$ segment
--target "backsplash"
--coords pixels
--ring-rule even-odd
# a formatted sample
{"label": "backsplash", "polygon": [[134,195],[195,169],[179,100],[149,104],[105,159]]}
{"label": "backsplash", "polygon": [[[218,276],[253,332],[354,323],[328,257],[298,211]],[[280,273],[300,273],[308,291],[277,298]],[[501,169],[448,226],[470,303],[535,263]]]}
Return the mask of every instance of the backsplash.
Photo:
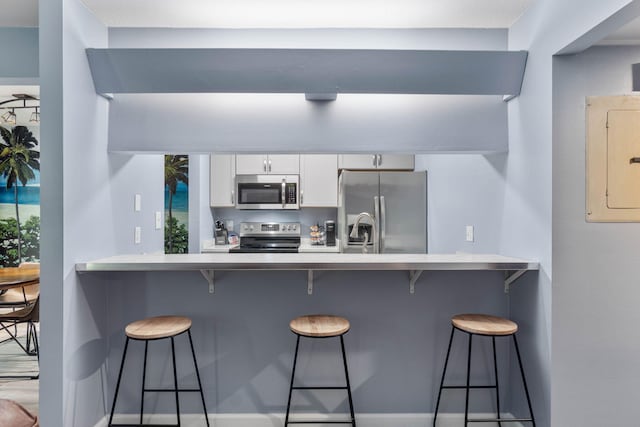
{"label": "backsplash", "polygon": [[[324,221],[329,220],[337,221],[337,208],[305,208],[298,210],[238,210],[234,208],[211,208],[212,214],[214,220],[223,220],[228,227],[228,220],[233,220],[233,231],[238,231],[240,222],[300,222],[302,227],[302,237],[309,237],[309,226],[316,224],[323,225]],[[213,233],[213,229],[208,234],[212,239]]]}

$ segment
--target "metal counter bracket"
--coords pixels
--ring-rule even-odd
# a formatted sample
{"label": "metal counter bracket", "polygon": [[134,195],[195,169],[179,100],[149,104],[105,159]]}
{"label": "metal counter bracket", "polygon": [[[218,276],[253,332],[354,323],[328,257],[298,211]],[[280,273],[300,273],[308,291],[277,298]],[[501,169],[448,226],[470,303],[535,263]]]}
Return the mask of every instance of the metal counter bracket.
{"label": "metal counter bracket", "polygon": [[415,284],[418,279],[423,272],[423,270],[413,270],[409,271],[409,276],[410,294],[414,294],[415,292]]}
{"label": "metal counter bracket", "polygon": [[202,269],[204,270],[200,270],[201,273],[207,281],[209,285],[209,293],[213,294],[215,290],[214,281],[214,270],[206,270]]}
{"label": "metal counter bracket", "polygon": [[504,292],[509,294],[511,285],[525,273],[529,270],[516,270],[514,271],[506,271],[505,273],[504,288]]}
{"label": "metal counter bracket", "polygon": [[313,270],[308,270],[308,284],[307,291],[308,295],[312,295],[313,291]]}

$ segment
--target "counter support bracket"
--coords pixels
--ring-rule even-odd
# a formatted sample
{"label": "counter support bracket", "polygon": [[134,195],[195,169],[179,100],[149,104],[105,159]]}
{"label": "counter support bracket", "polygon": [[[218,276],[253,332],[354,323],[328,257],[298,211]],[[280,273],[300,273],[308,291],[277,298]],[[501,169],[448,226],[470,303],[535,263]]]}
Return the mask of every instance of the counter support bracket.
{"label": "counter support bracket", "polygon": [[506,271],[505,274],[504,287],[504,291],[505,293],[509,293],[512,284],[528,271],[529,270],[518,270],[514,271]]}
{"label": "counter support bracket", "polygon": [[200,270],[201,273],[207,281],[209,285],[209,294],[213,294],[215,290],[214,271],[215,270],[206,270],[202,269],[204,270]]}
{"label": "counter support bracket", "polygon": [[415,284],[423,272],[423,270],[411,270],[409,274],[410,295],[415,293]]}
{"label": "counter support bracket", "polygon": [[312,295],[313,293],[313,283],[314,279],[313,274],[313,270],[308,270],[308,282],[307,291],[308,295]]}

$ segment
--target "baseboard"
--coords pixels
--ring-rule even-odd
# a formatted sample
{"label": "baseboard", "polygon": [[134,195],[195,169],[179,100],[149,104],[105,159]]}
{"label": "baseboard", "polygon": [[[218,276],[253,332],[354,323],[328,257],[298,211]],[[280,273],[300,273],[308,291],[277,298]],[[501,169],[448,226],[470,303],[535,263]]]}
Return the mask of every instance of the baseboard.
{"label": "baseboard", "polygon": [[[424,427],[431,426],[433,419],[433,414],[422,413],[414,414],[386,414],[367,413],[363,414],[356,414],[357,427]],[[284,414],[209,414],[209,420],[212,427],[284,427]],[[459,427],[465,424],[463,414],[439,414],[438,419],[438,427]],[[193,414],[183,414],[181,418],[181,425],[185,427],[201,427],[205,425],[203,415]],[[163,415],[145,415],[144,423],[175,423],[175,415],[161,414]],[[139,416],[134,414],[116,415],[113,422],[122,423],[135,423],[139,422]],[[344,416],[309,415],[304,417],[299,416],[295,419],[343,420]],[[470,418],[487,418],[496,415],[476,413],[470,414]],[[108,416],[105,417],[93,427],[108,427]],[[525,427],[520,422],[509,423],[509,427]],[[317,426],[335,426],[335,424],[319,424],[311,424]],[[509,414],[502,415],[507,418],[513,417]]]}

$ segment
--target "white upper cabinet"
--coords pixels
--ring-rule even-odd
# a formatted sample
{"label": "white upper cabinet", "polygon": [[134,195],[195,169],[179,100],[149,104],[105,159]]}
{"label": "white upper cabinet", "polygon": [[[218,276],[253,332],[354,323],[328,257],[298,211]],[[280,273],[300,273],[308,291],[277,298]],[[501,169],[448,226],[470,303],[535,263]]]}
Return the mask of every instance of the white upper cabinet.
{"label": "white upper cabinet", "polygon": [[414,155],[382,154],[346,154],[339,156],[339,169],[366,170],[414,170],[415,166]]}
{"label": "white upper cabinet", "polygon": [[261,174],[300,174],[300,155],[296,154],[288,155],[269,155],[265,154],[251,155],[246,155],[236,155],[236,172],[238,175]]}
{"label": "white upper cabinet", "polygon": [[334,154],[324,155],[306,155],[300,155],[300,207],[337,207],[338,199],[338,155]]}
{"label": "white upper cabinet", "polygon": [[210,155],[210,205],[213,207],[231,207],[235,206],[235,193],[236,155]]}

